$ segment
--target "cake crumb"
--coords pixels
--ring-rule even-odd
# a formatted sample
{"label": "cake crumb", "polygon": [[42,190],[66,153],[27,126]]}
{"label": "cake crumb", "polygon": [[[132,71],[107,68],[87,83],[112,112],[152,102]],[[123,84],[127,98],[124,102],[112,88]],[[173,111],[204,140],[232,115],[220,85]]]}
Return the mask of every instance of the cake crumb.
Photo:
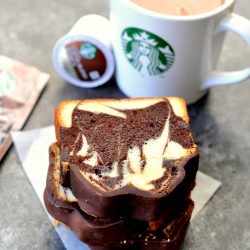
{"label": "cake crumb", "polygon": [[61,223],[57,220],[53,220],[53,225],[54,227],[58,227],[60,224]]}
{"label": "cake crumb", "polygon": [[157,220],[153,221],[150,221],[149,224],[149,230],[152,231],[157,231],[162,223],[162,220]]}

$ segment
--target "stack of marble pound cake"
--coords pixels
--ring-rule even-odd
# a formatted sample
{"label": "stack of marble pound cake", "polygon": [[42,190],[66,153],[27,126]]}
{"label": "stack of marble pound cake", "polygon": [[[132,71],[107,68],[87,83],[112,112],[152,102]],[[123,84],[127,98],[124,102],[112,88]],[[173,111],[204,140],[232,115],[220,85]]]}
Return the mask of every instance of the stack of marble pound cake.
{"label": "stack of marble pound cake", "polygon": [[89,245],[91,249],[101,250],[108,249],[178,250],[184,239],[194,205],[190,195],[195,183],[196,172],[198,168],[199,156],[197,147],[194,143],[189,126],[189,120],[185,103],[183,99],[173,97],[161,98],[124,99],[119,100],[105,99],[77,101],[70,100],[62,103],[57,107],[55,114],[55,125],[57,142],[50,146],[50,162],[44,196],[45,204],[49,213],[56,219],[68,226],[76,233],[80,240]]}

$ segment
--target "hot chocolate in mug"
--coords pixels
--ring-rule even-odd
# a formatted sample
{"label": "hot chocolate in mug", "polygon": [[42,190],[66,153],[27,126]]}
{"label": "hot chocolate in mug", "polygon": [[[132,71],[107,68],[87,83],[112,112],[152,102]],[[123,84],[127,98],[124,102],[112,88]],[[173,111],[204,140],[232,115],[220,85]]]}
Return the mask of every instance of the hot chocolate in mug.
{"label": "hot chocolate in mug", "polygon": [[250,77],[250,68],[242,69],[238,71],[230,72],[220,72],[214,70],[219,57],[225,35],[225,31],[231,31],[239,35],[250,45],[250,21],[238,15],[232,13],[235,4],[235,0],[227,0],[220,6],[207,12],[196,15],[182,16],[164,14],[146,9],[136,4],[131,0],[110,0],[110,17],[112,28],[112,42],[116,63],[116,80],[119,87],[126,96],[133,97],[175,96],[184,97],[188,104],[193,103],[203,96],[210,87],[240,82]]}

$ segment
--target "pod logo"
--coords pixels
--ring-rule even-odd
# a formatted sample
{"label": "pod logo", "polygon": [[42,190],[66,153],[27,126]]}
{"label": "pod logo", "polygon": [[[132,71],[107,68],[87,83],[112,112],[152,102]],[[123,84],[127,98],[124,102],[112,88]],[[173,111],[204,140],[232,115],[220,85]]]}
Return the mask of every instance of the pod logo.
{"label": "pod logo", "polygon": [[93,44],[89,43],[86,43],[82,44],[80,48],[80,52],[81,56],[85,59],[91,60],[96,57],[97,53],[97,49]]}

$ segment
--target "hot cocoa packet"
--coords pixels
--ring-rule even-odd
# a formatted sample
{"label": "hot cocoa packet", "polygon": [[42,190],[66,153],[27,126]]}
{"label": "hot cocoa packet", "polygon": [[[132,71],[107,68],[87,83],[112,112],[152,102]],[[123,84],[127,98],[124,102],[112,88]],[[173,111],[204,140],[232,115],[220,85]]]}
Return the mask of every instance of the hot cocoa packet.
{"label": "hot cocoa packet", "polygon": [[35,68],[6,57],[0,55],[0,162],[12,143],[10,132],[15,131],[21,130],[27,120],[37,101],[49,78],[48,74],[42,72]]}

